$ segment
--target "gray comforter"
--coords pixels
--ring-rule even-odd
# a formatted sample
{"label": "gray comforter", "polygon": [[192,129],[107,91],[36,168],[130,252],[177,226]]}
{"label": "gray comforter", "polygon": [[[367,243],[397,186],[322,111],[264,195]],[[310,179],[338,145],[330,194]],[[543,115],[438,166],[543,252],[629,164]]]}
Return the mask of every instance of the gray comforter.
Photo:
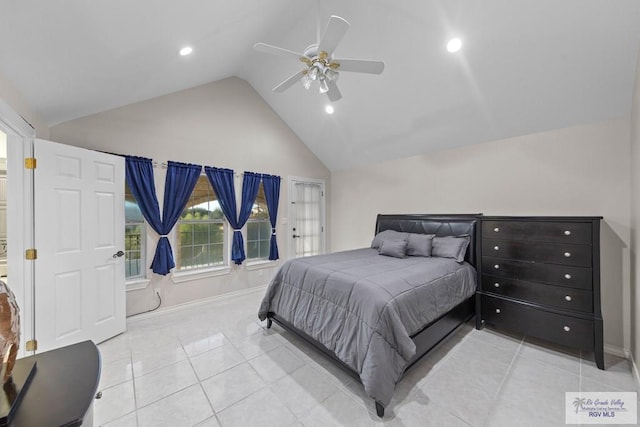
{"label": "gray comforter", "polygon": [[385,406],[390,402],[394,389],[409,361],[415,354],[416,348],[410,336],[418,332],[426,325],[451,309],[475,292],[476,282],[475,270],[467,263],[459,264],[452,259],[440,258],[409,257],[401,259],[379,255],[375,249],[359,249],[326,255],[289,260],[280,269],[269,286],[259,310],[259,318],[264,321],[268,312],[273,312],[322,344],[358,373],[368,395]]}

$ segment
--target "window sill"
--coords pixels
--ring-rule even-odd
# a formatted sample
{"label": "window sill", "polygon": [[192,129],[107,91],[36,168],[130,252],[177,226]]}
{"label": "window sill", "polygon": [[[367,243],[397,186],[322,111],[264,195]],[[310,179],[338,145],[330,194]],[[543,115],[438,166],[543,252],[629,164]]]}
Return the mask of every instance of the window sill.
{"label": "window sill", "polygon": [[257,260],[255,261],[247,262],[245,266],[246,270],[250,271],[268,268],[272,268],[278,265],[278,260],[273,261],[271,260]]}
{"label": "window sill", "polygon": [[228,266],[221,266],[223,267],[218,267],[183,271],[177,271],[172,273],[171,278],[174,283],[180,283],[211,277],[219,276],[228,274],[232,271],[232,267]]}
{"label": "window sill", "polygon": [[126,289],[127,292],[136,290],[140,290],[144,289],[149,285],[150,281],[150,279],[142,278],[137,278],[139,279],[135,279],[127,281],[126,281],[125,285]]}

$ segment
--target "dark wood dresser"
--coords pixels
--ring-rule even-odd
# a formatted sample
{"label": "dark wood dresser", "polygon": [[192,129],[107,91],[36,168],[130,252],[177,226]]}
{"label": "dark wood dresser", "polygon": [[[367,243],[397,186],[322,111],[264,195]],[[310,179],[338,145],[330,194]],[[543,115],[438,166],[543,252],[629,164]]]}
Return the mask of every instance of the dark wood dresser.
{"label": "dark wood dresser", "polygon": [[476,326],[479,330],[486,325],[546,340],[569,347],[577,348],[594,353],[597,367],[604,370],[603,351],[603,327],[600,298],[600,217],[523,217],[486,216],[478,218],[481,225],[478,229],[477,250],[481,260],[478,267],[478,291],[476,295]]}

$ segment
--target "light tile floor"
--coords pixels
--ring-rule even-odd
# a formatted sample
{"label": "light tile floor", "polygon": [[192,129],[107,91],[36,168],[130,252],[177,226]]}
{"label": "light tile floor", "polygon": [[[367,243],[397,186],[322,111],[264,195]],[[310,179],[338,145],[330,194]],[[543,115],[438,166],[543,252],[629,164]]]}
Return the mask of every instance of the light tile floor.
{"label": "light tile floor", "polygon": [[376,417],[373,402],[364,393],[361,385],[315,350],[275,325],[269,331],[256,315],[264,288],[248,294],[222,298],[213,302],[147,317],[129,319],[126,333],[99,345],[103,362],[100,386],[102,398],[94,402],[94,425],[107,427],[212,426],[372,426],[564,426],[564,391],[637,391],[628,360],[606,355],[606,371],[597,370],[591,356],[548,346],[536,341],[502,334],[487,329],[478,331],[468,322],[428,354],[408,372],[399,384],[383,420]]}

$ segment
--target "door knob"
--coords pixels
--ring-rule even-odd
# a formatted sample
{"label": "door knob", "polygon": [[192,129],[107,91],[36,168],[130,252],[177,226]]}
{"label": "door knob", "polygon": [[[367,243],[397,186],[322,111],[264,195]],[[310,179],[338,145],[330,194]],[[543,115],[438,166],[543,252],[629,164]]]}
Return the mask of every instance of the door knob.
{"label": "door knob", "polygon": [[294,234],[293,234],[292,237],[294,238],[298,238],[302,236]]}
{"label": "door knob", "polygon": [[112,256],[114,259],[117,258],[124,256],[125,254],[124,252],[120,250],[121,251],[119,251]]}

